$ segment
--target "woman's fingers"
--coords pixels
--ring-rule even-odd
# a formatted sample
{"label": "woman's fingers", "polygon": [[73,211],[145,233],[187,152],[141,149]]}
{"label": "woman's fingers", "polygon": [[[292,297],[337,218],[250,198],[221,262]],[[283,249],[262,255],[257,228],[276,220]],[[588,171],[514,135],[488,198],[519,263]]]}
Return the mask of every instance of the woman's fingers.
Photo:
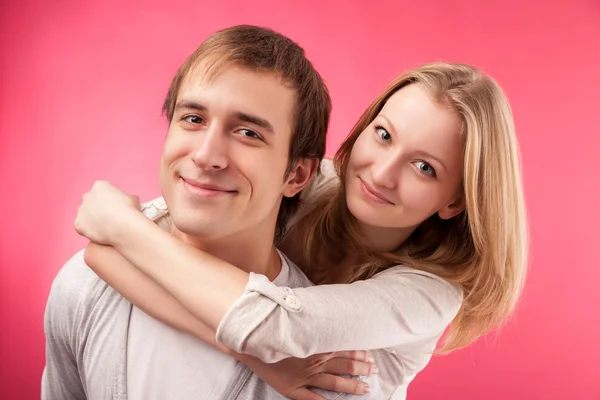
{"label": "woman's fingers", "polygon": [[295,400],[326,400],[325,398],[321,396],[306,388],[301,388],[294,391],[291,395],[290,393],[289,398]]}
{"label": "woman's fingers", "polygon": [[368,394],[370,391],[368,384],[359,380],[350,378],[344,378],[339,376],[326,373],[322,373],[313,376],[308,379],[308,386],[319,388],[336,392],[361,395],[364,394]]}
{"label": "woman's fingers", "polygon": [[324,363],[322,369],[324,373],[339,375],[368,376],[372,375],[378,372],[376,365],[369,362],[359,361],[352,359],[335,357]]}
{"label": "woman's fingers", "polygon": [[358,350],[354,351],[343,351],[332,353],[330,358],[336,357],[339,358],[345,358],[368,362],[374,362],[374,359],[370,352],[362,350]]}

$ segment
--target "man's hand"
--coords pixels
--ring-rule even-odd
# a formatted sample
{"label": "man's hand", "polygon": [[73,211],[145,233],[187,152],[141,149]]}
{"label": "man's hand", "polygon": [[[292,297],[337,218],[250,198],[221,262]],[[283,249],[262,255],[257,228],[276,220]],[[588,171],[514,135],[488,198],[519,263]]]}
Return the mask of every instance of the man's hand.
{"label": "man's hand", "polygon": [[104,181],[96,181],[93,185],[90,191],[84,194],[82,202],[78,209],[77,215],[74,222],[74,227],[77,233],[87,238],[93,242],[104,245],[112,245],[112,241],[119,232],[120,227],[123,227],[136,213],[140,214],[140,202],[138,197],[127,194],[118,189],[108,182]]}

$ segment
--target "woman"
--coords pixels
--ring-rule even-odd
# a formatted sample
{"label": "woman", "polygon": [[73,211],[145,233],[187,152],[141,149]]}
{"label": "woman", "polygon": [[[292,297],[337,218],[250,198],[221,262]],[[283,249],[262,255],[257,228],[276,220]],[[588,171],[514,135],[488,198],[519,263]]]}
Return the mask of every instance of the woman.
{"label": "woman", "polygon": [[[131,301],[155,317],[210,342],[212,335],[227,348],[271,363],[290,357],[302,358],[322,353],[360,349],[371,350],[380,371],[378,378],[386,398],[404,399],[408,383],[426,366],[446,328],[450,326],[439,352],[448,352],[466,346],[505,320],[514,308],[524,282],[526,259],[526,223],[517,144],[509,105],[498,84],[469,65],[433,63],[400,75],[368,108],[334,157],[335,174],[326,160],[322,166],[323,172],[302,195],[303,204],[279,247],[319,286],[296,289],[277,288],[261,276],[235,273],[236,279],[224,279],[236,268],[172,238],[158,227],[150,230],[135,201],[114,189],[96,188],[81,207],[76,224],[78,231],[93,241],[107,232],[120,232],[105,242],[116,249],[90,245],[86,252],[86,261],[99,275]],[[164,290],[180,303],[165,311],[165,304],[151,301]],[[203,296],[202,287],[218,286],[225,295],[221,298]],[[119,251],[131,264],[120,260],[118,268],[102,259]],[[277,388],[279,370],[261,371],[264,379]],[[153,294],[140,290],[140,270],[146,283],[154,279]]]}

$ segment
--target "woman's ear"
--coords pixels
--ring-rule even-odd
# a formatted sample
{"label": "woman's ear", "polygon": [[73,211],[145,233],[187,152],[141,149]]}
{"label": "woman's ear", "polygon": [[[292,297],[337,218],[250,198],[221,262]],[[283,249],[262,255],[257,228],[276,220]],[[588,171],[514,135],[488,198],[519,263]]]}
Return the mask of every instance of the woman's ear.
{"label": "woman's ear", "polygon": [[438,216],[442,219],[446,220],[454,217],[460,213],[465,210],[466,204],[464,199],[464,195],[460,194],[455,200],[442,208],[438,212]]}

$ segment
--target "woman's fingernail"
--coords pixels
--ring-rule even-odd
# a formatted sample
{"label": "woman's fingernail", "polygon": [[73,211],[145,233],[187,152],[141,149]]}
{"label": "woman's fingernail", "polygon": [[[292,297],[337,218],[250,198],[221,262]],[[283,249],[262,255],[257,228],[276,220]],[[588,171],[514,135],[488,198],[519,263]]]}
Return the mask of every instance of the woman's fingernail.
{"label": "woman's fingernail", "polygon": [[368,384],[364,384],[366,385],[363,385],[362,390],[362,394],[369,394],[370,392],[370,388]]}
{"label": "woman's fingernail", "polygon": [[371,354],[367,354],[367,362],[371,362],[370,363],[374,362],[374,358]]}

